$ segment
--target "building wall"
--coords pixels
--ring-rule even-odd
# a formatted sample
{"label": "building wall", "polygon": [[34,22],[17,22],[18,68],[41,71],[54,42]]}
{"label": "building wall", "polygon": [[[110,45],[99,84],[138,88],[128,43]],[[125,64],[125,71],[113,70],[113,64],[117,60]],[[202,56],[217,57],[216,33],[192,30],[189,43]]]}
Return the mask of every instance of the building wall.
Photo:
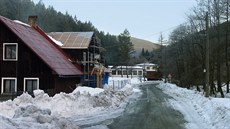
{"label": "building wall", "polygon": [[135,77],[143,76],[143,69],[128,69],[128,71],[127,73],[127,69],[112,69],[112,76],[121,76],[122,72],[124,77],[126,74],[127,76],[127,74],[131,76],[131,74],[134,78]]}
{"label": "building wall", "polygon": [[77,86],[77,85],[80,81],[80,77],[67,77],[69,78],[63,77],[56,77],[55,80],[55,93],[65,92],[68,93],[72,92]]}

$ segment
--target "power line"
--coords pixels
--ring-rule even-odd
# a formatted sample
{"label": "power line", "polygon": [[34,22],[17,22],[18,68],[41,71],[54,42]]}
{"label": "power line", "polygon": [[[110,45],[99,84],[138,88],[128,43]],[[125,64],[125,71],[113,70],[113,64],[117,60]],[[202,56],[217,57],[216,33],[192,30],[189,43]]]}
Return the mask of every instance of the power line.
{"label": "power line", "polygon": [[162,34],[163,33],[178,27],[183,24],[188,23],[186,22],[183,23],[175,26],[170,27],[166,29],[152,34],[144,36],[145,38],[148,37],[149,37]]}

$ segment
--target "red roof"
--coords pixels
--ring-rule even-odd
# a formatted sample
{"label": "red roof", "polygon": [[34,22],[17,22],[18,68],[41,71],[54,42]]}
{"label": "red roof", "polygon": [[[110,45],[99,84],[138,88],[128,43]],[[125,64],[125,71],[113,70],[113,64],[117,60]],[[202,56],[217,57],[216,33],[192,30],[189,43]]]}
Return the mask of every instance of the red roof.
{"label": "red roof", "polygon": [[22,24],[19,23],[8,19],[4,17],[0,16],[0,21],[4,23],[8,28],[22,40],[38,57],[52,69],[55,73],[55,74],[63,76],[81,75],[82,73],[76,66],[71,63],[69,59],[61,49],[54,43],[48,37],[38,26],[37,28]]}

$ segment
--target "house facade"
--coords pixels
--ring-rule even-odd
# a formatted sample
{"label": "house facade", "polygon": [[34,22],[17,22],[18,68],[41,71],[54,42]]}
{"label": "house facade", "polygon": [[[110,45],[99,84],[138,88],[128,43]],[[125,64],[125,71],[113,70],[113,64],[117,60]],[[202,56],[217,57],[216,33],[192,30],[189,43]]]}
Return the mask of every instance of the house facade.
{"label": "house facade", "polygon": [[64,51],[57,46],[35,23],[36,17],[31,17],[29,18],[31,25],[28,25],[20,23],[19,22],[10,20],[4,17],[0,16],[0,82],[1,86],[0,91],[0,96],[4,96],[15,94],[19,94],[25,92],[32,93],[36,89],[41,89],[52,94],[60,92],[70,92],[75,88],[77,83],[80,83],[80,79],[82,74],[80,67],[72,63],[70,57],[67,56]]}

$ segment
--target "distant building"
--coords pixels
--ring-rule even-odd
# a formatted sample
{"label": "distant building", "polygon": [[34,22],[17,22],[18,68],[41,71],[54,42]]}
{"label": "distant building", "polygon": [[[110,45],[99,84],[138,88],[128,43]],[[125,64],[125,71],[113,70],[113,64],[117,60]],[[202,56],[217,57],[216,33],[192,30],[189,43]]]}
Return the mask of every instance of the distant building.
{"label": "distant building", "polygon": [[157,64],[149,63],[140,63],[142,64],[137,64],[134,66],[119,66],[113,67],[109,66],[111,67],[112,75],[113,76],[119,76],[123,75],[124,76],[128,74],[130,76],[135,77],[144,76],[145,74],[145,70],[146,72],[151,71],[156,71],[158,70],[158,66]]}
{"label": "distant building", "polygon": [[71,62],[72,59],[43,32],[36,24],[36,17],[30,17],[29,20],[30,25],[10,20],[4,17],[0,16],[0,79],[1,85],[0,92],[0,96],[9,95],[13,93],[18,93],[27,92],[31,93],[37,89],[41,89],[47,92],[55,93],[62,92],[70,92],[75,88],[77,83],[80,83],[81,76],[83,73],[78,65]]}
{"label": "distant building", "polygon": [[149,63],[139,63],[141,64],[136,64],[136,66],[140,66],[141,67],[147,71],[157,71],[158,69],[158,65],[157,64]]}
{"label": "distant building", "polygon": [[143,76],[143,68],[139,66],[126,66],[128,67],[124,66],[119,66],[111,68],[112,74],[112,76],[122,76],[120,75],[126,76],[127,74],[133,77],[136,77]]}

